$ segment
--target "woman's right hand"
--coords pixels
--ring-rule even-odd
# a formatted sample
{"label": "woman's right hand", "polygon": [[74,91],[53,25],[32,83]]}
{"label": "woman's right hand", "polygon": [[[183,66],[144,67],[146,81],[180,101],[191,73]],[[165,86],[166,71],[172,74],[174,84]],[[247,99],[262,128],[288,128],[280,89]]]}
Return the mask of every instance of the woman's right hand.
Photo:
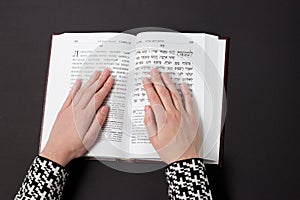
{"label": "woman's right hand", "polygon": [[145,106],[145,115],[144,120],[150,141],[160,157],[165,163],[169,164],[176,161],[192,158],[200,158],[200,132],[199,128],[200,122],[192,96],[188,86],[184,83],[179,86],[181,90],[184,98],[184,103],[183,103],[175,85],[167,73],[160,74],[155,68],[150,71],[151,79],[145,78],[143,81],[143,85],[148,97],[151,106]]}

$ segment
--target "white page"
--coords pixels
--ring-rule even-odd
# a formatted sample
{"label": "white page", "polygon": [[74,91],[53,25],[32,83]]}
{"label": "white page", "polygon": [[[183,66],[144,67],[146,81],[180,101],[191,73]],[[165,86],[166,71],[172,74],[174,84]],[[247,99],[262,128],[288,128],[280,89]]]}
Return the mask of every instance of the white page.
{"label": "white page", "polygon": [[[137,84],[134,90],[138,90],[133,95],[140,95],[139,97],[133,100],[133,112],[132,116],[133,120],[138,125],[132,127],[132,133],[134,134],[136,128],[138,129],[137,133],[142,139],[140,143],[133,143],[131,139],[130,148],[130,152],[136,154],[138,158],[148,156],[151,158],[157,158],[158,156],[150,143],[143,123],[144,109],[144,105],[149,104],[141,84],[141,80],[145,77],[150,77],[149,72],[151,68],[155,66],[161,72],[168,72],[176,85],[184,81],[189,85],[192,90],[197,91],[202,91],[204,87],[203,80],[194,78],[195,74],[193,69],[192,62],[201,68],[203,65],[203,59],[200,59],[202,51],[195,52],[198,45],[189,38],[177,33],[168,33],[148,32],[146,33],[142,33],[137,36],[138,41],[137,48],[143,48],[137,53],[135,69],[136,74],[134,83]],[[203,106],[203,95],[198,95],[197,100],[202,108]],[[204,34],[198,34],[198,39],[201,38],[204,40]],[[205,110],[201,110],[203,116]],[[185,56],[175,56],[179,54]],[[134,137],[138,137],[135,134]]]}
{"label": "white page", "polygon": [[[218,65],[218,71],[220,75],[220,77],[223,77],[223,84],[224,82],[224,74],[225,60],[226,44],[226,40],[220,40],[218,41],[219,45],[219,48]],[[220,143],[220,136],[217,140],[217,141],[212,150],[208,153],[207,157],[211,158],[217,156],[214,160],[215,161],[206,161],[207,164],[217,164],[219,163]],[[222,132],[223,126],[222,122],[221,120],[219,125],[220,132]],[[220,86],[219,91],[219,93],[223,95],[224,90]],[[220,110],[218,111],[220,116],[222,115],[222,110]],[[223,103],[221,99],[219,99],[219,103],[221,104]],[[227,108],[223,108],[221,109],[225,109]]]}
{"label": "white page", "polygon": [[[201,138],[202,144],[200,151],[200,155],[205,159],[210,160],[215,160],[217,155],[213,156],[215,157],[208,156],[208,153],[215,143],[209,142],[216,140],[218,132],[216,134],[212,134],[208,131],[211,126],[212,120],[212,114],[213,106],[211,94],[211,89],[206,81],[207,77],[207,68],[216,68],[218,64],[218,37],[216,36],[205,34],[201,34],[201,38],[198,34],[184,33],[184,35],[190,38],[195,41],[198,45],[197,49],[201,53],[201,57],[196,58],[204,60],[199,64],[204,66],[200,71],[200,76],[204,76],[205,78],[199,81],[204,81],[204,85],[202,89],[194,88],[195,93],[194,97],[198,105],[201,101],[199,108],[200,118],[202,122],[203,130],[202,128],[203,134]],[[196,80],[200,78],[199,77],[195,77]],[[197,84],[194,85],[197,86]]]}
{"label": "white page", "polygon": [[[113,53],[111,54],[116,56],[121,55],[123,51],[131,50],[135,44],[135,37],[127,34],[111,33],[66,33],[68,34],[57,35],[53,36],[51,53],[47,89],[46,99],[44,111],[44,116],[41,135],[41,145],[40,150],[44,147],[48,138],[56,116],[64,100],[67,96],[71,86],[77,77],[80,75],[84,82],[96,68],[93,65],[99,66],[98,70],[102,70],[106,67],[108,67],[112,70],[112,74],[116,79],[115,85],[117,85],[119,80],[123,79],[117,71],[113,69],[119,67],[115,63],[111,63],[111,59],[104,60],[103,58],[87,62],[87,58],[91,59],[91,55],[95,54],[95,50],[104,51],[100,54],[104,54],[108,47],[104,45],[104,49],[99,45],[107,44],[103,41],[117,41],[118,45],[112,49],[121,51]],[[123,127],[122,121],[124,121],[123,118],[127,118],[126,106],[127,102],[123,94],[118,94],[118,90],[114,88],[110,96],[105,103],[109,105],[110,109],[109,116],[106,123],[106,127],[104,127],[99,135],[101,136],[88,154],[88,156],[123,157],[124,151],[126,152],[128,145],[128,141],[127,136],[121,135]],[[120,39],[128,42],[126,43],[119,44]],[[129,63],[127,67],[131,68],[131,63]],[[121,87],[127,89],[127,85]],[[124,112],[124,115],[119,114]]]}
{"label": "white page", "polygon": [[[138,135],[142,138],[140,143],[133,143],[131,139],[130,148],[130,152],[135,155],[136,158],[159,158],[152,146],[147,139],[147,135],[144,125],[143,127],[144,105],[149,104],[142,87],[141,84],[137,84],[145,77],[150,75],[148,73],[153,66],[157,67],[161,72],[164,71],[172,73],[176,84],[183,81],[187,82],[194,93],[194,97],[197,103],[200,117],[203,122],[204,135],[201,136],[205,145],[201,153],[202,157],[211,161],[214,162],[218,161],[219,155],[219,141],[220,131],[215,131],[218,127],[218,120],[211,124],[211,109],[205,110],[207,106],[213,107],[212,103],[209,98],[205,99],[208,95],[205,86],[203,78],[201,75],[205,74],[205,65],[213,66],[218,69],[219,64],[219,48],[218,37],[205,34],[194,34],[186,33],[182,34],[174,33],[151,33],[150,32],[138,34],[138,43],[137,48],[143,47],[147,47],[138,52],[135,68],[137,77],[136,78],[134,90],[136,90],[132,96],[139,95],[137,98],[133,97],[133,134],[135,128],[138,128]],[[192,52],[192,56],[186,60],[182,60],[182,58],[177,59],[180,63],[177,67],[187,67],[182,65],[184,61],[192,61],[197,70],[193,69],[193,79],[191,80],[184,76],[184,73],[178,74],[174,74],[174,70],[176,59],[169,64],[170,68],[168,67],[168,63],[159,63],[158,60],[164,62],[163,58],[153,59],[156,54],[151,48],[156,49],[175,51]],[[207,129],[213,129],[213,134],[208,135]],[[218,93],[217,88],[214,87],[209,89],[216,90],[215,93]],[[220,53],[225,56],[225,48],[224,51]],[[223,70],[225,65],[221,65]],[[170,56],[167,52],[165,55]],[[222,76],[220,81],[223,81]],[[218,109],[218,104],[215,108]],[[190,42],[191,39],[194,43]]]}

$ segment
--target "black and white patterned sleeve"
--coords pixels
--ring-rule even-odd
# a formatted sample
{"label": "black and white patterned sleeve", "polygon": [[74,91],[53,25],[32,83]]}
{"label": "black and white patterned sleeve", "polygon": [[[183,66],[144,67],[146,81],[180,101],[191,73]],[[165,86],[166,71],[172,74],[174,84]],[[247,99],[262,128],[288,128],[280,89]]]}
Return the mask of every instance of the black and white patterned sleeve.
{"label": "black and white patterned sleeve", "polygon": [[170,200],[181,200],[185,199],[194,200],[212,200],[211,191],[209,187],[209,182],[206,174],[206,170],[204,165],[200,158],[194,158],[192,159],[182,160],[173,163],[167,166],[165,170],[168,186],[168,195]]}
{"label": "black and white patterned sleeve", "polygon": [[43,157],[37,156],[34,160],[14,200],[30,200],[34,199],[53,200],[58,200],[61,198],[63,189],[67,178],[68,174],[65,168],[54,162]]}

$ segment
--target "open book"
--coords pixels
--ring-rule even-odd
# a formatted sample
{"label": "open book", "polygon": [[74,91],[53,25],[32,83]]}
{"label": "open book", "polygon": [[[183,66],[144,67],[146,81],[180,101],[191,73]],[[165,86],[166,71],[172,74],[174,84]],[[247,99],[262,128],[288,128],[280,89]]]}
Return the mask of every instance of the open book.
{"label": "open book", "polygon": [[184,81],[188,84],[197,105],[202,126],[201,145],[201,155],[206,163],[219,164],[220,141],[222,129],[222,111],[223,91],[226,45],[226,40],[212,35],[201,33],[142,32],[136,35],[121,33],[66,33],[52,36],[52,41],[43,119],[41,132],[40,151],[42,150],[48,139],[54,121],[72,85],[78,77],[85,82],[96,69],[101,71],[106,67],[110,68],[112,74],[115,78],[115,84],[110,94],[103,103],[109,106],[109,115],[93,147],[86,156],[112,160],[118,159],[125,160],[129,159],[159,161],[159,157],[149,141],[144,124],[144,106],[149,104],[147,97],[143,88],[142,81],[143,77],[149,77],[150,68],[155,67],[161,72],[168,72],[175,84],[177,85]]}

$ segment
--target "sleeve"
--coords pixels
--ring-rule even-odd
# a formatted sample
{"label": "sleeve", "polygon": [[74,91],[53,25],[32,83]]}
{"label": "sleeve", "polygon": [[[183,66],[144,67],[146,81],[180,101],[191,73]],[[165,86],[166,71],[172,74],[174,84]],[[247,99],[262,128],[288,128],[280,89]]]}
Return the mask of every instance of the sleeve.
{"label": "sleeve", "polygon": [[64,167],[52,161],[38,155],[34,160],[14,200],[30,200],[35,199],[40,200],[38,199],[49,200],[57,200],[61,199],[62,193],[68,174]]}
{"label": "sleeve", "polygon": [[170,200],[180,200],[184,199],[197,200],[201,199],[202,200],[212,200],[211,189],[210,191],[208,178],[207,178],[205,166],[200,158],[189,159],[185,160],[177,161],[167,166],[165,170],[168,187],[168,195]]}

